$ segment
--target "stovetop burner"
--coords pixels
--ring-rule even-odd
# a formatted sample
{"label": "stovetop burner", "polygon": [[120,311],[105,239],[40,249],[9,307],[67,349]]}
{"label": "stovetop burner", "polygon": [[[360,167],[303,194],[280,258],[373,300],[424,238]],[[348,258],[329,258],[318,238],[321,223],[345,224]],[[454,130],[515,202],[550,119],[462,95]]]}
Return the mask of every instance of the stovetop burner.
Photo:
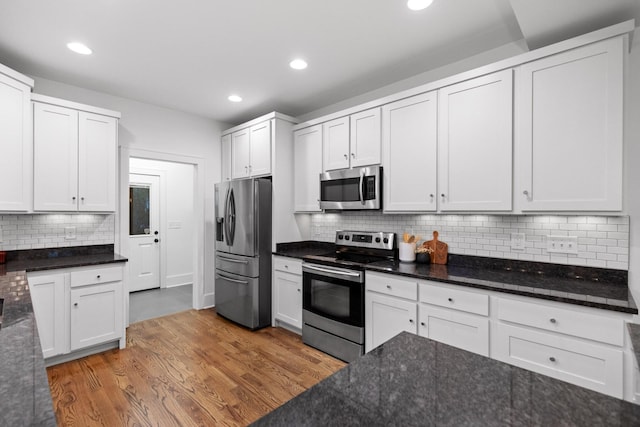
{"label": "stovetop burner", "polygon": [[328,265],[342,266],[356,269],[370,263],[387,260],[394,260],[397,256],[397,251],[395,239],[395,233],[350,231],[337,231],[335,240],[336,246],[336,252],[320,255],[313,255],[304,257],[305,260]]}

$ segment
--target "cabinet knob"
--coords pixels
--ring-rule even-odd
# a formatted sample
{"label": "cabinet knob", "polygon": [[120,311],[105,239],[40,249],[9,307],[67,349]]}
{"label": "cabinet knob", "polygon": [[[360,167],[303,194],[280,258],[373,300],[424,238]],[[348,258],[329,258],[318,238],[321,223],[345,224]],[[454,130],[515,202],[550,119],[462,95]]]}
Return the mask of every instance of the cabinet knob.
{"label": "cabinet knob", "polygon": [[414,323],[414,320],[413,319],[409,319],[410,324],[411,323]]}
{"label": "cabinet knob", "polygon": [[289,267],[288,265],[284,265],[284,266],[287,270]]}
{"label": "cabinet knob", "polygon": [[77,307],[78,305],[77,301],[75,304],[74,302],[74,306]]}
{"label": "cabinet knob", "polygon": [[76,196],[73,196],[72,199],[74,202],[76,200]]}
{"label": "cabinet knob", "polygon": [[97,275],[97,279],[100,279],[101,277],[101,275]]}
{"label": "cabinet knob", "polygon": [[346,154],[344,154],[344,158],[347,159],[348,159],[348,155]]}
{"label": "cabinet knob", "polygon": [[432,199],[434,198],[434,194],[430,194],[429,196],[431,200]]}
{"label": "cabinet knob", "polygon": [[448,301],[452,303],[453,303],[453,299],[452,298],[448,298]]}
{"label": "cabinet knob", "polygon": [[558,323],[557,322],[555,318],[551,318],[550,321],[552,324]]}
{"label": "cabinet knob", "polygon": [[556,362],[556,358],[552,356],[548,358],[550,359],[549,360],[552,362]]}
{"label": "cabinet knob", "polygon": [[441,193],[441,197],[444,201],[445,197],[445,194],[443,193]]}
{"label": "cabinet knob", "polygon": [[353,153],[351,153],[351,157],[355,159],[355,154]]}
{"label": "cabinet knob", "polygon": [[426,326],[425,322],[421,322],[420,325],[424,327],[425,326]]}
{"label": "cabinet knob", "polygon": [[386,285],[387,289],[391,289],[391,285]]}
{"label": "cabinet knob", "polygon": [[296,290],[299,292],[301,292],[301,289],[299,288]]}
{"label": "cabinet knob", "polygon": [[81,201],[84,201],[86,199],[83,197],[81,197]]}
{"label": "cabinet knob", "polygon": [[524,190],[523,193],[523,195],[528,196],[529,192],[526,190]]}

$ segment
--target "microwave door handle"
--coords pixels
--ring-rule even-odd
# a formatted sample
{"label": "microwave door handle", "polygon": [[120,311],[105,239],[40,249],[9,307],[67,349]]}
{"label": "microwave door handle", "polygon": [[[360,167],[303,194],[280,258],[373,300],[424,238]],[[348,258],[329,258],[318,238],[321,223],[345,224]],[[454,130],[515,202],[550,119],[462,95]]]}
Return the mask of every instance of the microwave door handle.
{"label": "microwave door handle", "polygon": [[361,204],[363,205],[365,204],[363,187],[364,183],[365,171],[363,170],[362,169],[360,174],[359,189],[359,196]]}

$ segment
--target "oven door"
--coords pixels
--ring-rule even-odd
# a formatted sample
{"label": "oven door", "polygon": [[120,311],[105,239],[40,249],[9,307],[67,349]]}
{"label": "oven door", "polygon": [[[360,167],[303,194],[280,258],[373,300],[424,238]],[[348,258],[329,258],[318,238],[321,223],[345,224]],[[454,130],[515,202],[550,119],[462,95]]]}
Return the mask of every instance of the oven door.
{"label": "oven door", "polygon": [[303,309],[322,317],[346,324],[358,327],[364,327],[364,272],[322,265],[303,263]]}
{"label": "oven door", "polygon": [[381,198],[382,168],[379,166],[368,167],[333,171],[320,174],[320,208],[330,210],[356,210],[381,209]]}

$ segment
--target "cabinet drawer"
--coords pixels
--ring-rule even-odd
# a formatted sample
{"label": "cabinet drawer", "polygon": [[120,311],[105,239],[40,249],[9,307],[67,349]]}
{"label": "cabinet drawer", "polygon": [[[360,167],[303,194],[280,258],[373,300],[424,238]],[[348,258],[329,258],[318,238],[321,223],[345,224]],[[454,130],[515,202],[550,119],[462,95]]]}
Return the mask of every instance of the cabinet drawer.
{"label": "cabinet drawer", "polygon": [[489,314],[489,296],[485,294],[471,292],[456,288],[445,284],[419,283],[420,297],[420,302],[431,304],[486,316]]}
{"label": "cabinet drawer", "polygon": [[493,357],[504,362],[546,375],[619,398],[623,398],[623,351],[596,344],[588,344],[578,340],[549,333],[541,332],[500,323],[496,328],[495,351],[492,347]]}
{"label": "cabinet drawer", "polygon": [[420,304],[419,309],[419,322],[418,329],[419,335],[453,346],[485,356],[489,357],[489,322],[488,318],[472,314],[468,314],[453,310],[444,309],[431,306],[424,304]]}
{"label": "cabinet drawer", "polygon": [[94,284],[113,282],[122,280],[123,274],[121,266],[106,266],[97,268],[78,271],[72,271],[70,274],[70,282],[72,288],[82,286]]}
{"label": "cabinet drawer", "polygon": [[536,303],[532,303],[500,298],[498,302],[498,318],[502,320],[556,332],[620,346],[624,344],[624,325],[622,320],[558,307]]}
{"label": "cabinet drawer", "polygon": [[367,272],[366,277],[366,286],[367,290],[394,296],[413,300],[417,300],[417,282],[409,279],[402,279],[387,275],[374,274]]}
{"label": "cabinet drawer", "polygon": [[302,263],[300,260],[296,260],[291,258],[284,258],[274,257],[273,262],[274,260],[274,269],[280,271],[286,272],[299,275],[302,275]]}

